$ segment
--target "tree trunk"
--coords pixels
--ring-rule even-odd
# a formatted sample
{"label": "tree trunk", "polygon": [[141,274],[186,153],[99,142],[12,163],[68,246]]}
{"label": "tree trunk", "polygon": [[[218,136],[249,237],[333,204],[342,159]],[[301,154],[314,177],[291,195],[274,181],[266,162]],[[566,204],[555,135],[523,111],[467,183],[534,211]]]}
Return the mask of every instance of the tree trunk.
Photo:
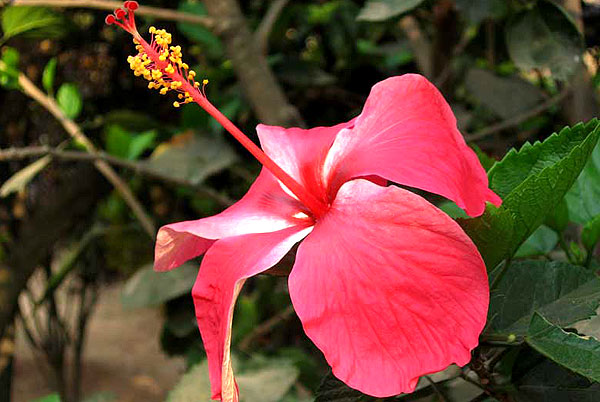
{"label": "tree trunk", "polygon": [[273,73],[267,63],[266,57],[257,49],[256,43],[236,0],[204,0],[209,15],[220,23],[218,33],[224,44],[228,55],[232,62],[234,70],[238,78],[246,96],[257,116],[261,121],[267,124],[287,126],[302,126],[303,122],[296,108],[291,105],[277,82]]}

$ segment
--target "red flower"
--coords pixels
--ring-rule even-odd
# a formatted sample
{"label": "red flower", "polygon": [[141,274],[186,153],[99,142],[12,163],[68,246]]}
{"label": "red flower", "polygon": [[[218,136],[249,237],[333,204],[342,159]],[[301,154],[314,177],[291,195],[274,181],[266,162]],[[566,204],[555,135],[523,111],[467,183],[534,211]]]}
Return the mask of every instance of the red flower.
{"label": "red flower", "polygon": [[[413,391],[420,376],[444,369],[453,362],[465,366],[485,324],[489,295],[486,268],[474,244],[453,220],[423,198],[397,186],[386,186],[387,180],[435,193],[454,201],[471,216],[481,215],[488,200],[498,206],[502,200],[488,188],[487,177],[474,152],[466,145],[456,126],[455,116],[437,89],[422,76],[410,74],[384,80],[374,86],[360,115],[347,123],[307,130],[259,125],[257,129],[264,154],[223,117],[192,84],[183,83],[183,90],[234,134],[266,166],[243,199],[216,216],[163,226],[158,233],[154,269],[166,272],[190,259],[205,254],[192,292],[199,326],[208,358],[213,398],[236,402],[238,398],[230,360],[231,327],[235,302],[245,280],[274,266],[296,243],[301,241],[289,280],[291,300],[308,336],[323,352],[335,375],[348,385],[372,396],[383,397]],[[147,50],[148,70],[160,70],[174,82],[183,74],[165,66]],[[145,50],[148,44],[135,32],[134,37]]]}

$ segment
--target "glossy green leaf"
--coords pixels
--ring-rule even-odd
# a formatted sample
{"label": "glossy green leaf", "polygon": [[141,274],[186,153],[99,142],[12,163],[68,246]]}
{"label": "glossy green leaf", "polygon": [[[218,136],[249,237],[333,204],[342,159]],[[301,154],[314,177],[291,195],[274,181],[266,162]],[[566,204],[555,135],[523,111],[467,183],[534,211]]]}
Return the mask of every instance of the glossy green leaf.
{"label": "glossy green leaf", "polygon": [[126,308],[136,308],[161,305],[160,304],[183,295],[190,293],[196,278],[198,271],[198,264],[193,262],[188,262],[173,270],[166,272],[154,272],[152,265],[145,266],[139,270],[124,285],[121,301]]}
{"label": "glossy green leaf", "polygon": [[598,139],[600,132],[600,125],[596,119],[584,124],[577,124],[571,128],[567,127],[552,135],[543,142],[527,143],[518,151],[510,150],[503,159],[492,167],[488,173],[491,188],[504,200],[500,209],[489,205],[483,215],[475,219],[458,220],[461,225],[474,241],[485,260],[489,271],[504,259],[512,255],[517,249],[545,220],[550,211],[558,207],[566,193],[570,188],[585,165]]}
{"label": "glossy green leaf", "polygon": [[42,83],[44,88],[48,94],[53,94],[53,89],[56,72],[57,62],[57,58],[52,58],[46,65],[43,71],[42,79]]}
{"label": "glossy green leaf", "polygon": [[57,101],[60,107],[67,117],[71,119],[76,119],[79,115],[82,109],[83,104],[81,96],[78,87],[74,84],[70,83],[66,83],[61,85],[57,92]]}
{"label": "glossy green leaf", "polygon": [[517,258],[541,255],[545,255],[554,249],[558,243],[559,237],[555,231],[544,225],[542,225],[535,231],[532,234],[519,248],[515,254]]}
{"label": "glossy green leaf", "polygon": [[540,0],[532,7],[514,17],[506,27],[506,42],[510,56],[517,66],[523,69],[544,68],[549,68],[555,77],[563,79],[573,73],[581,59],[583,48],[582,38],[571,17],[559,6],[548,0]]}
{"label": "glossy green leaf", "polygon": [[597,145],[578,179],[565,197],[569,213],[569,218],[574,222],[581,224],[585,224],[600,213],[600,146]]}
{"label": "glossy green leaf", "polygon": [[4,40],[22,34],[26,34],[33,37],[44,37],[44,38],[61,36],[64,32],[65,23],[61,15],[51,9],[39,7],[21,6],[9,6],[3,9],[0,22],[4,36]]}
{"label": "glossy green leaf", "polygon": [[537,313],[534,313],[525,339],[527,343],[539,352],[557,363],[593,381],[600,381],[600,342],[594,338],[580,336],[574,333],[570,333],[563,331],[560,327],[553,324],[541,315]]}
{"label": "glossy green leaf", "polygon": [[369,0],[361,10],[357,17],[357,20],[370,21],[383,21],[397,16],[413,9],[420,5],[425,0]]}
{"label": "glossy green leaf", "polygon": [[44,156],[20,170],[13,175],[5,182],[4,182],[0,188],[0,197],[5,197],[15,192],[18,192],[22,190],[51,162],[51,156]]}
{"label": "glossy green leaf", "polygon": [[[587,251],[591,253],[600,239],[600,215],[597,215],[584,226],[582,231],[581,240]],[[600,202],[600,198],[598,201]]]}
{"label": "glossy green leaf", "polygon": [[525,335],[534,311],[538,311],[562,326],[567,326],[594,315],[596,310],[600,304],[600,281],[588,270],[582,267],[556,261],[551,262],[534,260],[514,262],[510,265],[491,294],[486,333]]}

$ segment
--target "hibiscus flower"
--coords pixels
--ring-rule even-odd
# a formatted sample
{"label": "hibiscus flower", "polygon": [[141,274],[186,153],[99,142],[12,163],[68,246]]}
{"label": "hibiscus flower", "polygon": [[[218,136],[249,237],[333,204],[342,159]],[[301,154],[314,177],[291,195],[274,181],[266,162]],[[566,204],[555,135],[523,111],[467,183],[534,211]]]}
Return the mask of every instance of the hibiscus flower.
{"label": "hibiscus flower", "polygon": [[482,215],[487,201],[499,206],[502,200],[488,188],[487,176],[473,151],[465,144],[450,107],[436,88],[421,75],[409,74],[390,78],[374,85],[360,115],[345,124],[307,129],[257,126],[262,151],[249,140],[209,102],[180,56],[180,49],[170,47],[170,34],[151,28],[153,39],[149,45],[137,32],[133,19],[136,2],[128,2],[106,22],[117,23],[133,35],[140,54],[130,59],[131,68],[151,82],[149,88],[177,90],[187,102],[195,101],[220,122],[265,166],[247,194],[235,204],[216,216],[167,225],[158,230],[154,269],[164,272],[204,253],[197,279],[192,291],[198,324],[207,354],[213,398],[229,402],[239,400],[230,359],[231,331],[235,301],[246,279],[272,268],[300,241],[295,262],[288,280],[290,297],[306,333],[324,355],[335,376],[352,387],[372,396],[384,397],[413,391],[420,376],[439,371],[451,364],[466,365],[485,323],[489,298],[488,281],[484,263],[473,242],[451,218],[422,197],[396,185],[387,185],[389,181],[447,197],[472,216]]}

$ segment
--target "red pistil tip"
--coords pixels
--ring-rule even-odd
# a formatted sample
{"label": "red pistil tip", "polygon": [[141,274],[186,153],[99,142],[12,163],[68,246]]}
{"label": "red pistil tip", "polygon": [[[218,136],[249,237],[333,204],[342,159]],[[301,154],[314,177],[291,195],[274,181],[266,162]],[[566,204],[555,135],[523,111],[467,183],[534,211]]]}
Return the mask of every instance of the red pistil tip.
{"label": "red pistil tip", "polygon": [[105,21],[105,22],[107,25],[111,25],[115,23],[116,21],[116,20],[115,16],[111,14],[111,15],[106,16]]}
{"label": "red pistil tip", "polygon": [[137,1],[125,1],[124,6],[125,8],[130,10],[133,11],[137,10],[139,7],[139,5]]}
{"label": "red pistil tip", "polygon": [[117,19],[123,19],[125,17],[126,13],[126,11],[120,8],[115,10],[114,15],[115,15]]}

